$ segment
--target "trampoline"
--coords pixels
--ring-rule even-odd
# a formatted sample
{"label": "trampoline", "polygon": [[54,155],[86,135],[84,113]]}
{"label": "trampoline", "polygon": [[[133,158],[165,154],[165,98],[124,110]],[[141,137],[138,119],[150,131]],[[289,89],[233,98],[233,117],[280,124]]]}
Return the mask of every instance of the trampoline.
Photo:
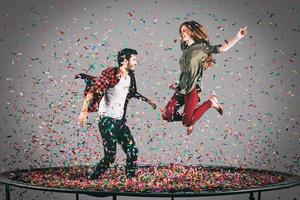
{"label": "trampoline", "polygon": [[139,165],[136,172],[137,176],[131,179],[126,179],[123,166],[116,166],[109,169],[97,180],[88,180],[85,174],[93,168],[90,166],[79,166],[27,169],[4,172],[0,174],[0,183],[5,184],[6,200],[10,200],[10,187],[16,187],[35,190],[54,192],[74,193],[76,200],[79,200],[79,195],[83,194],[98,197],[111,197],[116,200],[118,196],[163,197],[168,197],[172,199],[179,197],[193,197],[216,196],[242,194],[249,193],[249,200],[261,199],[261,193],[266,191],[283,189],[293,187],[300,185],[300,176],[276,171],[245,168],[239,168],[224,166],[215,166],[191,165],[187,166],[176,164],[160,165],[156,166],[148,165]]}

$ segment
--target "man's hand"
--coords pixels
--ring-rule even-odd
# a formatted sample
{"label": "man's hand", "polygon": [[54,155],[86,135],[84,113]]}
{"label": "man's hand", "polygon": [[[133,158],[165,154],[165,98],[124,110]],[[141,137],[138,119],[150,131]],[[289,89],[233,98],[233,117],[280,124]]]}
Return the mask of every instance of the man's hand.
{"label": "man's hand", "polygon": [[169,88],[174,90],[178,87],[178,83],[171,83],[173,84],[169,84]]}
{"label": "man's hand", "polygon": [[83,105],[81,111],[82,111],[79,117],[78,118],[79,123],[80,127],[83,127],[83,124],[86,122],[88,114],[88,109],[90,102],[93,97],[93,93],[87,93],[86,97],[83,102]]}
{"label": "man's hand", "polygon": [[87,121],[88,113],[87,111],[82,111],[84,112],[81,112],[79,117],[78,118],[79,124],[82,129],[84,123]]}
{"label": "man's hand", "polygon": [[157,106],[156,106],[155,102],[150,100],[149,103],[153,108],[154,109],[156,109]]}
{"label": "man's hand", "polygon": [[81,72],[80,74],[76,74],[75,77],[75,79],[82,78],[82,74],[83,75]]}

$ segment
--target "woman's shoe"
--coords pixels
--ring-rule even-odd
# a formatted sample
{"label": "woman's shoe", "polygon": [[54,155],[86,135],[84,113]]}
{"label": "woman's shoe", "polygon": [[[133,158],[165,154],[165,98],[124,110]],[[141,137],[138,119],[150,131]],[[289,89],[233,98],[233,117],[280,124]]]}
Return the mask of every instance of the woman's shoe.
{"label": "woman's shoe", "polygon": [[190,135],[193,131],[194,126],[193,125],[188,127],[187,128],[187,135]]}
{"label": "woman's shoe", "polygon": [[217,98],[217,97],[218,96],[214,95],[210,97],[210,99],[212,103],[212,107],[213,107],[218,111],[220,115],[223,115],[224,110],[222,106]]}

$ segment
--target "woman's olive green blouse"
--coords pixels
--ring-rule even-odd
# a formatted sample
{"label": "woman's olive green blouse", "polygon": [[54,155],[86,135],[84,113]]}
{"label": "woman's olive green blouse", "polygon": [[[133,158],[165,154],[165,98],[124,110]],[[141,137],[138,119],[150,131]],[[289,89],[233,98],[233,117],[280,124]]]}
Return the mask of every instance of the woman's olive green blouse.
{"label": "woman's olive green blouse", "polygon": [[180,67],[180,71],[181,71],[178,84],[177,92],[184,95],[189,93],[193,90],[197,83],[201,89],[201,82],[203,74],[204,69],[203,65],[203,61],[207,58],[209,54],[218,53],[220,53],[219,48],[222,45],[217,45],[211,46],[207,41],[203,40],[196,43],[194,43],[183,50],[183,53],[179,61]]}

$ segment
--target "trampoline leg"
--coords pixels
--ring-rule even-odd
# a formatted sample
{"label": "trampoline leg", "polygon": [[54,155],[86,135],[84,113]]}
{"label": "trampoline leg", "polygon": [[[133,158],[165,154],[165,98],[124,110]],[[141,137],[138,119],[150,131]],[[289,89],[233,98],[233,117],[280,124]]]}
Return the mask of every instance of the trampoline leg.
{"label": "trampoline leg", "polygon": [[117,196],[115,195],[113,195],[113,200],[117,200]]}
{"label": "trampoline leg", "polygon": [[76,200],[79,200],[79,195],[80,194],[76,193]]}
{"label": "trampoline leg", "polygon": [[174,196],[173,197],[172,195],[171,200],[174,200]]}
{"label": "trampoline leg", "polygon": [[259,190],[258,195],[258,200],[261,200],[261,192]]}
{"label": "trampoline leg", "polygon": [[250,200],[255,200],[253,193],[254,192],[250,192],[249,199]]}
{"label": "trampoline leg", "polygon": [[9,186],[10,185],[6,184],[6,200],[10,200],[10,195]]}

